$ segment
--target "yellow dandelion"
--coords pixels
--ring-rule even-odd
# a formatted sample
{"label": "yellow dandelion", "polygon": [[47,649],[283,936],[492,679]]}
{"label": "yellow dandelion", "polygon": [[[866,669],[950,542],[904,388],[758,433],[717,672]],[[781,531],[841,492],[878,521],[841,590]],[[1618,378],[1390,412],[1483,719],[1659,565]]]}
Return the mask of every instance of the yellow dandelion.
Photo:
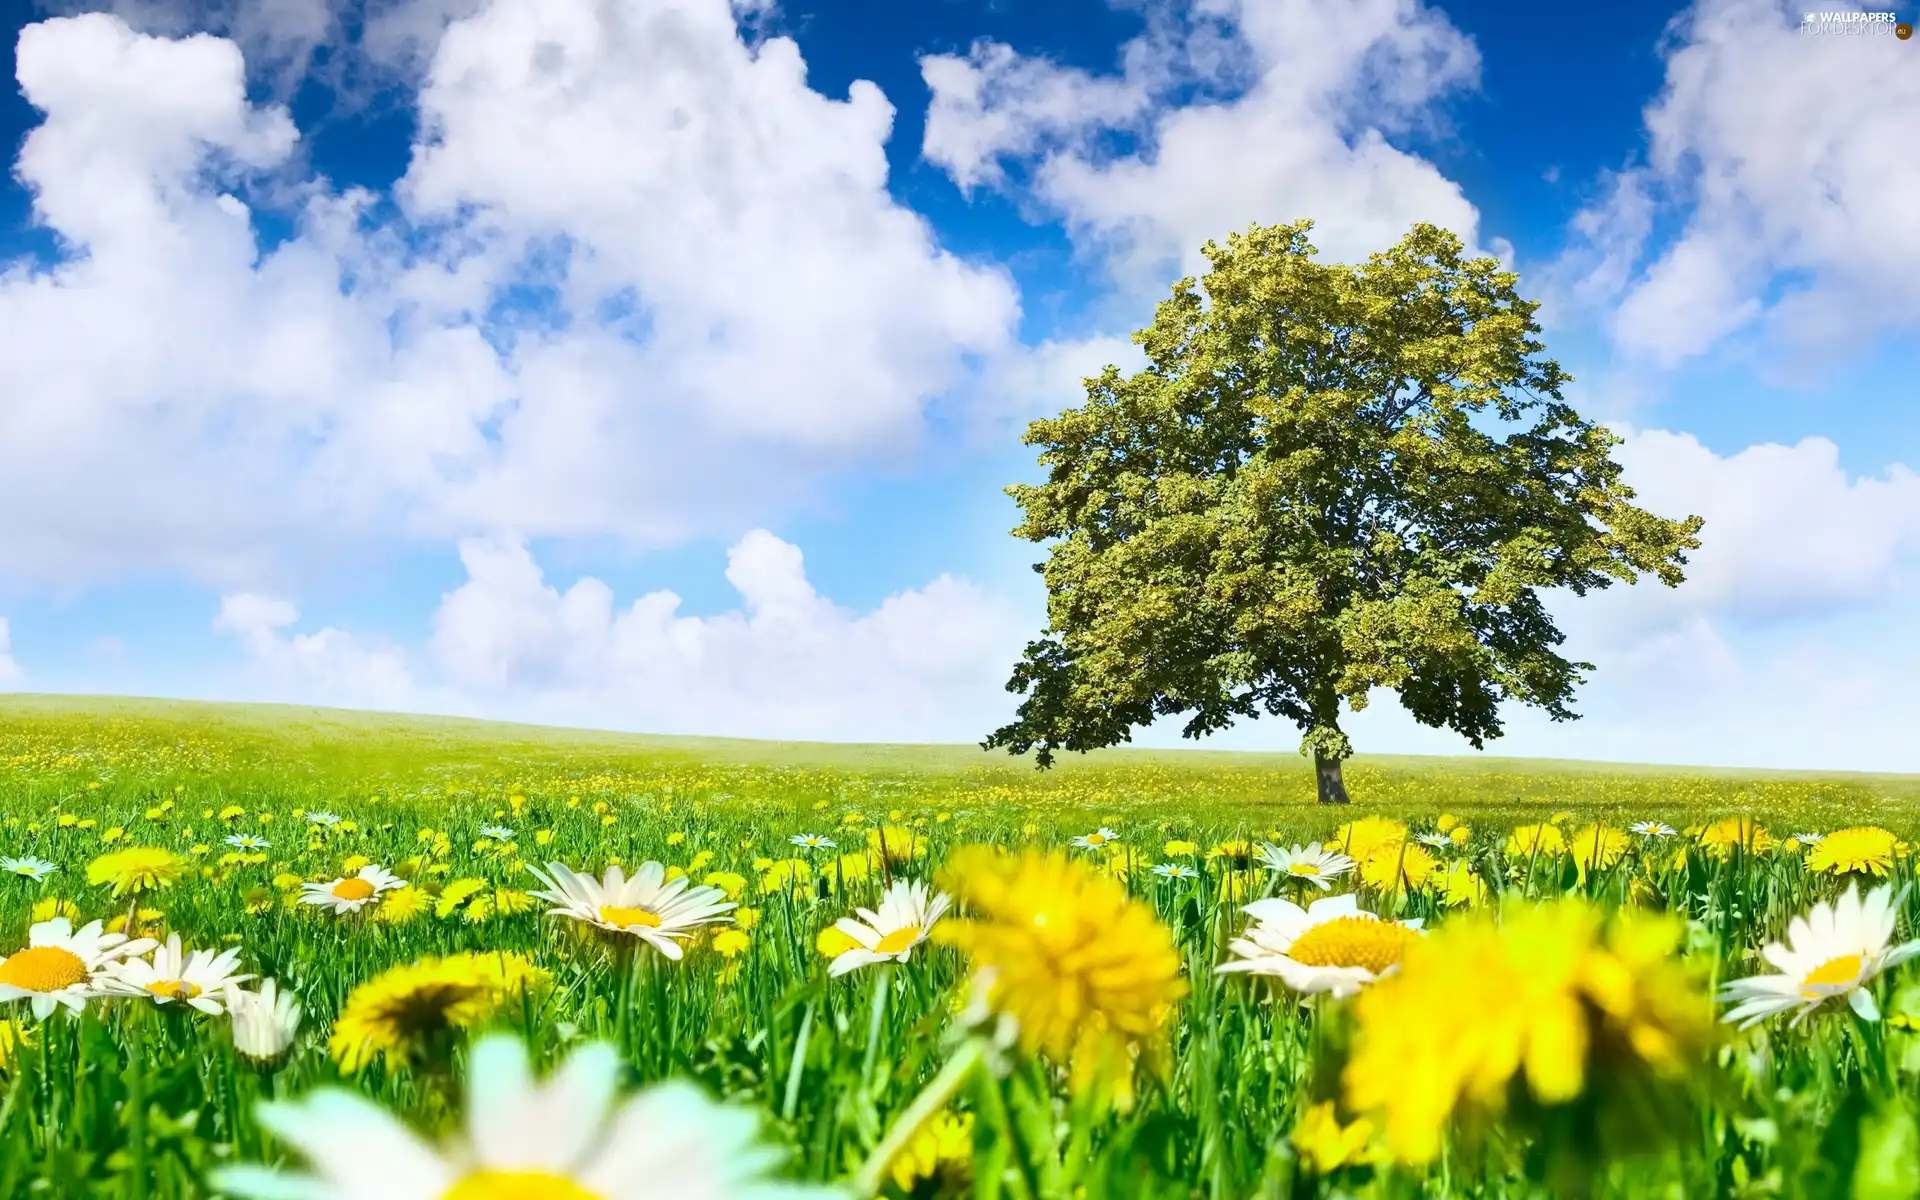
{"label": "yellow dandelion", "polygon": [[1309,1170],[1317,1174],[1327,1174],[1346,1166],[1372,1162],[1381,1157],[1371,1145],[1375,1130],[1372,1121],[1362,1117],[1345,1124],[1338,1119],[1336,1102],[1329,1100],[1311,1106],[1302,1116],[1290,1136],[1290,1141]]}
{"label": "yellow dandelion", "polygon": [[1011,856],[992,847],[974,846],[955,852],[942,874],[945,889],[971,910],[972,918],[949,920],[935,927],[934,940],[960,948],[971,957],[976,985],[988,1009],[1014,1019],[1023,1049],[1070,1065],[1070,1082],[1077,1092],[1113,1086],[1118,1103],[1130,1103],[1133,1061],[1143,1055],[1156,1070],[1162,1068],[1166,1020],[1186,989],[1180,976],[1182,961],[1171,935],[1149,906],[1131,899],[1123,885],[1058,852],[1027,851]]}
{"label": "yellow dandelion", "polygon": [[1558,826],[1551,824],[1531,824],[1517,827],[1511,831],[1505,845],[1505,855],[1522,867],[1530,861],[1553,860],[1566,850],[1565,836]]}
{"label": "yellow dandelion", "polygon": [[889,1173],[895,1186],[906,1196],[970,1194],[973,1158],[973,1114],[941,1112],[923,1125],[889,1165]]}
{"label": "yellow dandelion", "polygon": [[1738,851],[1751,855],[1763,854],[1772,850],[1776,841],[1771,833],[1748,816],[1726,817],[1705,827],[1698,835],[1699,844],[1716,860],[1725,861]]}
{"label": "yellow dandelion", "polygon": [[1904,855],[1908,848],[1891,831],[1875,826],[1857,826],[1834,831],[1813,845],[1805,860],[1807,870],[1837,875],[1856,873],[1885,877],[1889,872],[1896,857]]}
{"label": "yellow dandelion", "polygon": [[816,951],[824,957],[832,959],[849,950],[860,948],[860,942],[833,925],[829,925],[821,930],[815,940]]}
{"label": "yellow dandelion", "polygon": [[926,856],[929,844],[927,837],[901,825],[886,825],[869,831],[867,841],[869,853],[878,861],[883,860],[893,866],[905,865]]}
{"label": "yellow dandelion", "polygon": [[1623,830],[1595,824],[1579,830],[1569,836],[1568,847],[1576,866],[1578,882],[1584,884],[1589,871],[1608,869],[1618,863],[1629,847],[1629,838]]}
{"label": "yellow dandelion", "polygon": [[81,923],[81,913],[79,907],[70,900],[48,897],[35,903],[31,915],[32,923],[36,924],[62,917],[76,924]]}
{"label": "yellow dandelion", "polygon": [[[1653,1083],[1678,1079],[1701,1057],[1713,1034],[1712,1011],[1705,991],[1677,960],[1683,929],[1678,919],[1627,910],[1608,923],[1601,913],[1572,897],[1542,905],[1511,908],[1501,920],[1489,911],[1455,919],[1409,947],[1398,972],[1364,991],[1355,999],[1356,1041],[1342,1078],[1346,1104],[1380,1122],[1395,1157],[1419,1165],[1437,1157],[1448,1121],[1464,1109],[1497,1114],[1518,1086],[1535,1108],[1567,1105],[1591,1091],[1630,1093],[1629,1100],[1606,1109],[1614,1118],[1645,1117],[1630,1133],[1652,1139],[1683,1123],[1660,1111]],[[1633,1144],[1623,1127],[1607,1130]]]}
{"label": "yellow dandelion", "polygon": [[1360,878],[1367,887],[1379,892],[1410,892],[1422,888],[1439,865],[1438,860],[1422,846],[1409,842],[1383,844],[1375,850],[1360,864]]}
{"label": "yellow dandelion", "polygon": [[712,948],[724,957],[731,959],[745,952],[751,945],[751,937],[743,931],[733,928],[725,928],[713,934],[712,941]]}
{"label": "yellow dandelion", "polygon": [[1168,840],[1163,847],[1163,854],[1168,858],[1185,857],[1191,857],[1199,853],[1199,847],[1196,842],[1185,840]]}
{"label": "yellow dandelion", "polygon": [[410,1062],[447,1052],[449,1035],[479,1025],[521,995],[545,988],[547,974],[517,954],[467,953],[438,958],[426,958],[385,971],[353,989],[334,1027],[328,1050],[346,1074],[356,1073],[375,1061]]}
{"label": "yellow dandelion", "polygon": [[1396,847],[1407,840],[1408,828],[1404,823],[1387,817],[1367,816],[1338,828],[1329,844],[1336,846],[1357,862],[1364,862],[1378,851],[1390,845]]}
{"label": "yellow dandelion", "polygon": [[97,857],[89,863],[86,874],[89,884],[112,884],[114,896],[134,895],[171,886],[188,871],[188,863],[172,852],[158,847],[133,847]]}

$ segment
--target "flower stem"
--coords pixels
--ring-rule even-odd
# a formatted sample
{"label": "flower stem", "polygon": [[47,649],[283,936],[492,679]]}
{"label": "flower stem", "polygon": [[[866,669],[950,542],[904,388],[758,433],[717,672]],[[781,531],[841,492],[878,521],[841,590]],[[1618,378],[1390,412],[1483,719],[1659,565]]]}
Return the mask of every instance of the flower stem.
{"label": "flower stem", "polygon": [[862,1198],[874,1196],[878,1192],[888,1167],[928,1120],[947,1104],[972,1072],[984,1061],[985,1041],[977,1036],[962,1043],[937,1075],[931,1080],[894,1124],[868,1157],[855,1178],[853,1188],[854,1196]]}

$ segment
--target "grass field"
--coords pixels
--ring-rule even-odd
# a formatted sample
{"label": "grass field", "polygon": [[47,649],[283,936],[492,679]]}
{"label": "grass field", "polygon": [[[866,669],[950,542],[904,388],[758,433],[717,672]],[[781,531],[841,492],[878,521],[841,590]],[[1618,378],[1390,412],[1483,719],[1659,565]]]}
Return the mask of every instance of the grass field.
{"label": "grass field", "polygon": [[[646,1196],[1074,1197],[1920,1195],[1920,996],[1902,963],[1917,915],[1907,843],[1920,781],[1910,777],[1678,769],[1482,758],[1357,758],[1349,812],[1314,805],[1311,770],[1299,756],[1116,750],[1051,770],[965,747],[823,745],[661,738],[293,708],[20,695],[0,699],[0,1039],[0,1195],[183,1197],[221,1194],[438,1200],[610,1200]],[[1719,1018],[1745,996],[1790,1009],[1743,1032]],[[514,1066],[517,1045],[543,1070],[569,1063],[566,1089],[539,1091]],[[629,1096],[616,1139],[596,1141],[614,1071]],[[249,1164],[319,1175],[320,1185],[221,1172]],[[1787,983],[1715,1000],[1726,984],[1779,969]],[[1812,911],[1788,954],[1758,953]],[[315,1099],[338,1087],[376,1107]],[[393,1134],[398,1119],[439,1148]]]}

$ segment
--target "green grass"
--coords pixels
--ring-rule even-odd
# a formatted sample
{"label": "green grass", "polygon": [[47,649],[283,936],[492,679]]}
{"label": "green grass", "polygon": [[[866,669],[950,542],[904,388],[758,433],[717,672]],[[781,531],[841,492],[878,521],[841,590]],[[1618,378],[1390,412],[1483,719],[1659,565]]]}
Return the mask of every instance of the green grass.
{"label": "green grass", "polygon": [[[83,920],[119,918],[198,947],[241,946],[244,970],[277,979],[309,1012],[300,1040],[284,1061],[257,1066],[235,1052],[226,1020],[122,998],[36,1024],[19,1003],[3,1006],[31,1044],[0,1059],[0,1195],[169,1200],[208,1197],[207,1173],[222,1163],[290,1160],[255,1117],[258,1100],[347,1085],[436,1137],[457,1131],[465,1034],[423,1040],[418,1058],[343,1075],[328,1039],[350,996],[380,972],[463,950],[516,952],[551,974],[551,988],[491,1018],[550,1065],[585,1039],[614,1044],[634,1086],[676,1077],[757,1112],[796,1180],[850,1180],[946,1062],[970,965],[956,948],[929,945],[898,967],[830,978],[815,937],[857,906],[875,906],[890,874],[926,880],[962,845],[1055,849],[1100,824],[1120,831],[1117,851],[1065,851],[1116,879],[1172,943],[1189,990],[1168,1015],[1169,1067],[1126,1113],[1082,1104],[1043,1060],[1016,1056],[1007,1075],[969,1074],[949,1105],[974,1120],[970,1185],[949,1173],[889,1200],[975,1195],[1013,1200],[1234,1200],[1322,1197],[1801,1196],[1920,1195],[1920,971],[1906,969],[1873,985],[1892,1022],[1868,1026],[1835,1004],[1795,1031],[1781,1024],[1686,1050],[1647,1155],[1585,1163],[1573,1179],[1548,1172],[1595,1118],[1644,1100],[1618,1042],[1595,1043],[1584,1094],[1525,1128],[1496,1121],[1426,1174],[1352,1166],[1322,1177],[1303,1169],[1288,1137],[1312,1102],[1338,1094],[1341,1058],[1355,1030],[1348,1006],[1300,1003],[1266,981],[1215,974],[1254,897],[1308,886],[1206,852],[1242,841],[1308,842],[1368,813],[1398,816],[1420,832],[1449,812],[1472,827],[1422,882],[1400,883],[1410,841],[1343,880],[1371,913],[1424,921],[1437,939],[1471,907],[1577,896],[1602,909],[1663,913],[1685,936],[1672,955],[1703,1013],[1714,983],[1765,969],[1754,951],[1843,884],[1786,847],[1716,854],[1688,839],[1622,839],[1619,857],[1584,870],[1564,854],[1516,852],[1509,829],[1568,813],[1561,828],[1659,818],[1683,828],[1748,813],[1779,835],[1875,822],[1909,835],[1920,778],[1473,758],[1360,757],[1349,769],[1350,811],[1314,805],[1310,769],[1298,755],[1119,750],[1066,761],[1052,772],[968,747],[810,744],[653,737],[303,708],[80,697],[0,697],[0,855],[37,854],[59,867],[44,883],[0,875],[0,956],[23,947],[36,905],[70,902]],[[756,915],[746,949],[729,959],[703,936],[678,964],[643,955],[637,971],[538,908],[500,913],[501,899],[535,885],[525,866],[554,860],[595,873],[612,858],[716,873]],[[338,916],[293,902],[302,881],[332,881],[363,859],[398,869],[428,908],[408,923]],[[132,902],[87,877],[90,862],[127,845],[169,848],[188,864],[181,880]],[[828,832],[863,870],[781,885],[767,866],[800,856],[789,835]],[[923,839],[911,860],[881,867],[864,850],[881,824]],[[1406,1015],[1442,1042],[1467,1036],[1483,1014],[1434,1008]],[[273,842],[256,860],[227,852],[223,837],[245,832]],[[1193,880],[1162,879],[1147,868],[1168,857],[1197,867]],[[1904,851],[1887,864],[1894,885],[1915,881]],[[321,808],[350,822],[327,832],[304,819]],[[1911,936],[1920,898],[1906,895],[1901,936]],[[517,831],[505,846],[480,834],[497,822]],[[460,899],[464,881],[495,907]]]}
{"label": "green grass", "polygon": [[[276,792],[290,787],[344,797],[382,788],[412,791],[439,783],[539,786],[582,778],[623,778],[643,790],[657,784],[738,797],[899,790],[960,803],[989,796],[1048,807],[1115,808],[1170,817],[1213,816],[1259,822],[1276,810],[1315,807],[1311,771],[1299,754],[1123,748],[1063,758],[1051,772],[1037,772],[1027,760],[963,745],[810,743],[644,735],[321,708],[80,696],[0,695],[0,761],[73,780],[102,769],[152,784],[196,777]],[[1583,817],[1686,819],[1752,811],[1786,823],[1874,818],[1906,831],[1920,793],[1920,775],[1659,766],[1466,755],[1444,757],[1361,754],[1346,769],[1356,808],[1414,816],[1450,811],[1466,817],[1521,822],[1564,810]]]}

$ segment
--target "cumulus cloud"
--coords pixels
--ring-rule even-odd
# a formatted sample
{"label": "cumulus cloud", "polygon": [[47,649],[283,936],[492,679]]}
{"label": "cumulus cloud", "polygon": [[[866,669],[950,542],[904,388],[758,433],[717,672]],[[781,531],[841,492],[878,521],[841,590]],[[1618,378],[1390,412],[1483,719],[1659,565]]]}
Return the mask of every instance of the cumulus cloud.
{"label": "cumulus cloud", "polygon": [[[1783,0],[1699,0],[1677,25],[1667,57],[1665,89],[1644,113],[1649,143],[1646,161],[1605,182],[1599,200],[1576,219],[1574,245],[1558,267],[1561,288],[1608,321],[1621,349],[1668,366],[1744,334],[1775,357],[1815,358],[1858,347],[1879,335],[1920,325],[1920,211],[1911,202],[1920,191],[1920,164],[1909,151],[1912,113],[1920,106],[1920,75],[1911,70],[1911,49],[1892,37],[1809,36],[1799,31],[1802,9]],[[1663,246],[1653,242],[1655,212],[1684,213],[1680,232]]]}
{"label": "cumulus cloud", "polygon": [[11,630],[8,618],[0,618],[0,689],[11,688],[24,680],[25,675],[11,654]]}
{"label": "cumulus cloud", "polygon": [[376,708],[403,707],[420,699],[410,671],[399,650],[374,645],[331,626],[312,633],[284,633],[300,619],[297,607],[284,599],[251,593],[224,595],[212,628],[231,635],[240,643],[254,672],[254,682],[269,689],[266,699],[358,704]]}
{"label": "cumulus cloud", "polygon": [[1012,702],[1001,686],[1035,618],[965,579],[947,575],[888,597],[868,612],[851,611],[820,595],[807,578],[800,549],[760,529],[744,536],[729,552],[726,578],[741,598],[737,609],[708,616],[682,615],[680,598],[667,590],[645,593],[621,608],[608,584],[588,575],[562,589],[550,581],[518,534],[469,539],[458,545],[467,580],[440,600],[425,646],[396,648],[328,626],[313,633],[289,633],[300,612],[285,599],[244,592],[223,597],[214,628],[233,637],[247,665],[247,685],[276,698],[654,732],[842,740],[974,741],[1003,719]]}
{"label": "cumulus cloud", "polygon": [[[1006,165],[1018,164],[1024,182],[1014,189],[1064,218],[1079,242],[1107,254],[1119,280],[1139,288],[1159,288],[1169,267],[1192,273],[1205,269],[1199,246],[1260,222],[1313,218],[1318,248],[1332,261],[1356,261],[1397,241],[1414,221],[1434,221],[1476,245],[1478,212],[1433,164],[1391,146],[1388,134],[1437,125],[1439,101],[1478,82],[1477,49],[1441,13],[1414,0],[1282,0],[1272,3],[1213,0],[1186,8],[1152,5],[1147,31],[1125,47],[1119,76],[1097,76],[982,41],[965,54],[923,57],[922,73],[933,95],[922,151],[963,186],[1010,185]],[[1115,137],[1130,140],[1136,148],[1114,154]]]}
{"label": "cumulus cloud", "polygon": [[[298,542],[308,563],[370,540],[457,538],[513,525],[531,536],[611,536],[639,546],[747,524],[863,459],[912,451],[928,405],[965,378],[968,362],[1007,349],[1019,302],[1005,271],[959,261],[885,187],[892,106],[864,81],[840,101],[813,91],[791,40],[745,42],[727,1],[497,0],[449,24],[418,93],[423,140],[390,199],[300,176],[296,132],[284,109],[249,103],[241,51],[231,40],[142,36],[109,14],[50,20],[22,30],[17,59],[22,91],[46,117],[23,146],[16,170],[35,195],[35,214],[70,250],[51,271],[16,265],[0,277],[0,369],[15,383],[0,417],[0,515],[0,573],[65,582],[151,571],[186,571],[231,592],[300,585],[282,548]],[[294,237],[262,254],[248,202],[293,204]]]}

